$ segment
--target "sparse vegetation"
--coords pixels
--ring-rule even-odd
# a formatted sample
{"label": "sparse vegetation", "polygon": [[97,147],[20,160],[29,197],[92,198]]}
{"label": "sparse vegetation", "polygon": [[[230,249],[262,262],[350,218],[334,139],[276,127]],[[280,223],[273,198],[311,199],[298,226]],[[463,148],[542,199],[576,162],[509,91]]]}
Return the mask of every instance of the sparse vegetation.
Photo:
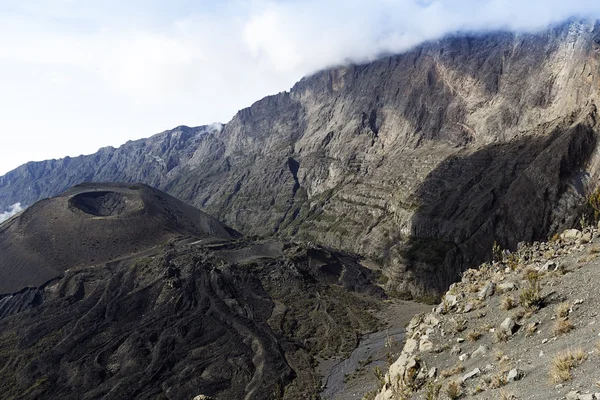
{"label": "sparse vegetation", "polygon": [[474,342],[480,339],[482,335],[481,331],[477,330],[472,330],[467,334],[467,338],[470,342]]}
{"label": "sparse vegetation", "polygon": [[496,342],[507,342],[509,338],[509,336],[507,332],[503,329],[497,329],[495,332],[495,338]]}
{"label": "sparse vegetation", "polygon": [[498,374],[493,375],[490,381],[489,385],[491,389],[496,389],[504,386],[508,383],[505,374],[502,372],[496,373]]}
{"label": "sparse vegetation", "polygon": [[492,247],[492,253],[494,261],[501,262],[503,259],[503,252],[499,244],[495,241]]}
{"label": "sparse vegetation", "polygon": [[459,399],[462,395],[463,393],[461,385],[458,381],[450,381],[447,386],[446,389],[446,395],[452,400]]}
{"label": "sparse vegetation", "polygon": [[558,318],[555,323],[555,325],[553,331],[554,335],[559,336],[567,333],[574,329],[574,325],[566,318]]}
{"label": "sparse vegetation", "polygon": [[529,269],[525,272],[524,277],[527,283],[528,287],[522,290],[520,297],[520,303],[523,307],[527,309],[534,310],[539,309],[543,303],[543,299],[541,295],[540,282],[540,276],[537,270]]}
{"label": "sparse vegetation", "polygon": [[555,316],[560,318],[564,318],[568,317],[570,309],[570,305],[566,302],[565,302],[558,304],[555,310]]}
{"label": "sparse vegetation", "polygon": [[528,323],[525,329],[525,335],[526,337],[530,337],[534,335],[537,331],[537,327],[535,323]]}
{"label": "sparse vegetation", "polygon": [[588,200],[588,204],[589,206],[592,210],[594,221],[596,223],[598,223],[600,218],[600,188],[599,188],[589,195]]}
{"label": "sparse vegetation", "polygon": [[426,389],[425,400],[436,400],[440,397],[439,396],[442,386],[441,384],[433,382],[429,382],[427,385]]}
{"label": "sparse vegetation", "polygon": [[497,361],[499,361],[504,358],[505,354],[503,351],[499,350],[496,350],[494,354],[494,359]]}
{"label": "sparse vegetation", "polygon": [[514,400],[517,398],[511,393],[509,393],[504,390],[501,390],[499,393],[499,399],[502,400]]}
{"label": "sparse vegetation", "polygon": [[587,355],[581,348],[573,351],[570,350],[557,354],[552,361],[549,373],[551,382],[556,383],[566,382],[572,379],[572,369],[573,369],[587,359]]}
{"label": "sparse vegetation", "polygon": [[462,332],[467,329],[467,324],[466,320],[462,319],[454,319],[452,324],[450,328],[451,333],[456,334]]}
{"label": "sparse vegetation", "polygon": [[452,368],[441,371],[440,376],[443,378],[447,378],[463,372],[464,372],[465,369],[462,363],[459,362]]}
{"label": "sparse vegetation", "polygon": [[513,309],[516,305],[514,300],[511,296],[507,295],[508,296],[504,296],[501,302],[501,308],[504,310],[509,310]]}

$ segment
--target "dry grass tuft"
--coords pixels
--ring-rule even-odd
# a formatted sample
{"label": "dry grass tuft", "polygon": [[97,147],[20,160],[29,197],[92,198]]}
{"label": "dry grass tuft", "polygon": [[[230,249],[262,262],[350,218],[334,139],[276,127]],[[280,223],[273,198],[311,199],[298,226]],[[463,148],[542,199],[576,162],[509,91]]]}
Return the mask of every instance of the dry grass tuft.
{"label": "dry grass tuft", "polygon": [[494,359],[497,361],[499,361],[504,358],[505,354],[503,351],[499,350],[496,350],[494,354]]}
{"label": "dry grass tuft", "polygon": [[443,378],[447,378],[454,375],[464,372],[465,369],[461,362],[459,362],[452,368],[441,371],[440,376]]}
{"label": "dry grass tuft", "polygon": [[496,342],[498,342],[503,343],[508,341],[509,337],[508,333],[503,329],[497,329],[495,332],[495,338]]}
{"label": "dry grass tuft", "polygon": [[498,373],[494,375],[493,375],[489,384],[490,388],[492,389],[496,389],[505,386],[508,382],[506,377],[504,373]]}
{"label": "dry grass tuft", "polygon": [[467,324],[466,320],[462,319],[457,319],[453,320],[449,329],[451,333],[456,334],[462,332],[467,329]]}
{"label": "dry grass tuft", "polygon": [[467,334],[467,338],[470,342],[474,342],[481,338],[482,337],[482,333],[478,330],[472,330]]}
{"label": "dry grass tuft", "polygon": [[515,301],[512,297],[507,295],[508,296],[503,297],[502,301],[501,302],[501,308],[504,310],[509,310],[513,309],[516,305]]}
{"label": "dry grass tuft", "polygon": [[558,304],[555,310],[555,316],[560,318],[564,318],[568,317],[569,313],[570,307],[569,303],[565,302]]}
{"label": "dry grass tuft", "polygon": [[558,318],[555,323],[555,325],[553,331],[555,336],[557,336],[565,334],[569,332],[574,329],[574,325],[566,318]]}
{"label": "dry grass tuft", "polygon": [[530,323],[526,326],[525,331],[525,335],[526,337],[530,337],[534,335],[537,331],[537,327],[535,323]]}
{"label": "dry grass tuft", "polygon": [[506,390],[501,390],[499,393],[499,399],[502,400],[515,400],[516,398],[517,397],[513,394],[505,391]]}
{"label": "dry grass tuft", "polygon": [[600,247],[596,246],[592,247],[589,251],[590,254],[599,254],[600,252]]}
{"label": "dry grass tuft", "polygon": [[463,394],[462,388],[460,383],[456,381],[453,381],[449,382],[446,388],[446,395],[447,395],[449,399],[454,400],[459,399]]}
{"label": "dry grass tuft", "polygon": [[528,287],[522,290],[520,294],[520,303],[524,309],[536,310],[540,308],[543,303],[543,299],[541,295],[541,291],[540,282],[541,277],[538,271],[531,269],[529,269],[524,272],[524,279],[528,282]]}
{"label": "dry grass tuft", "polygon": [[587,355],[581,348],[573,351],[570,350],[557,354],[552,361],[549,372],[551,382],[556,383],[566,382],[572,379],[572,369],[581,364],[587,357]]}

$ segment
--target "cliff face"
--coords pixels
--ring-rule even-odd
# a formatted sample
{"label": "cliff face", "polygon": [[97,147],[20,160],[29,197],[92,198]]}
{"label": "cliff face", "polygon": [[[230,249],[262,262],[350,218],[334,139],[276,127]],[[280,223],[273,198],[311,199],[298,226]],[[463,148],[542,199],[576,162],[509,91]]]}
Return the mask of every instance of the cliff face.
{"label": "cliff face", "polygon": [[[361,253],[390,267],[391,284],[398,291],[442,290],[458,277],[459,272],[488,256],[494,239],[509,247],[519,241],[538,239],[574,223],[583,196],[595,183],[598,172],[596,105],[600,91],[600,23],[570,22],[537,34],[494,33],[476,36],[457,36],[419,46],[409,52],[364,64],[330,69],[303,79],[289,91],[265,98],[238,113],[222,130],[204,131],[162,145],[174,132],[78,159],[28,164],[0,178],[0,208],[16,202],[30,203],[35,199],[53,194],[80,180],[143,181],[198,207],[246,234],[291,236]],[[156,156],[168,161],[166,169],[158,162],[146,164],[148,146],[158,150]]]}

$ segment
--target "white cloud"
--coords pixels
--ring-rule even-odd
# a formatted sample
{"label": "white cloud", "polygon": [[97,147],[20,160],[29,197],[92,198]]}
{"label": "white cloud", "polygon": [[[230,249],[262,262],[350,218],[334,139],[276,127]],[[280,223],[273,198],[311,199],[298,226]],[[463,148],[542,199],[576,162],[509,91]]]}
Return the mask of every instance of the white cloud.
{"label": "white cloud", "polygon": [[0,214],[0,224],[23,210],[22,206],[21,208],[21,203],[16,203],[12,205],[11,205],[8,210],[1,213]]}
{"label": "white cloud", "polygon": [[355,0],[233,0],[220,2],[146,1],[39,0],[6,2],[0,1],[0,107],[3,117],[0,122],[3,145],[0,151],[0,174],[26,161],[90,153],[105,145],[116,145],[182,124],[199,125],[214,121],[227,122],[236,111],[267,95],[288,89],[301,77],[322,68],[350,61],[368,61],[385,52],[401,52],[423,41],[461,30],[519,29],[536,30],[571,16],[600,17],[600,2],[545,0],[374,0],[367,2]]}

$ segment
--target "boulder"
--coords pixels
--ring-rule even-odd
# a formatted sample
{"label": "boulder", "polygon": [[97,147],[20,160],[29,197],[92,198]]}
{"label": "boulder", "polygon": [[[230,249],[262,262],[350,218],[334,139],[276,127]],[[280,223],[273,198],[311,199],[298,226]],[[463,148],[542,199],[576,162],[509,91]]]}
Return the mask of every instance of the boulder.
{"label": "boulder", "polygon": [[554,271],[555,270],[558,268],[558,263],[554,261],[548,261],[540,268],[540,272]]}
{"label": "boulder", "polygon": [[518,330],[519,326],[510,318],[506,318],[502,323],[500,326],[500,328],[510,335],[512,335]]}
{"label": "boulder", "polygon": [[481,370],[478,368],[476,368],[470,372],[466,374],[462,377],[462,381],[464,382],[469,379],[476,377],[481,374]]}
{"label": "boulder", "polygon": [[407,339],[403,351],[407,353],[413,353],[417,348],[418,344],[416,340],[412,339]]}
{"label": "boulder", "polygon": [[490,282],[486,285],[479,291],[478,296],[481,299],[485,299],[485,298],[493,296],[495,292],[496,286],[495,282]]}
{"label": "boulder", "polygon": [[510,382],[516,381],[521,379],[523,376],[523,375],[522,371],[521,371],[516,368],[510,370],[507,376],[507,381]]}
{"label": "boulder", "polygon": [[576,229],[568,229],[563,232],[560,236],[561,239],[566,240],[574,240],[582,238],[583,235],[582,232]]}
{"label": "boulder", "polygon": [[472,357],[483,356],[484,356],[487,354],[488,350],[486,346],[482,345],[480,347],[472,353]]}
{"label": "boulder", "polygon": [[509,291],[515,290],[516,288],[516,284],[513,282],[506,282],[498,285],[498,289],[504,292]]}

